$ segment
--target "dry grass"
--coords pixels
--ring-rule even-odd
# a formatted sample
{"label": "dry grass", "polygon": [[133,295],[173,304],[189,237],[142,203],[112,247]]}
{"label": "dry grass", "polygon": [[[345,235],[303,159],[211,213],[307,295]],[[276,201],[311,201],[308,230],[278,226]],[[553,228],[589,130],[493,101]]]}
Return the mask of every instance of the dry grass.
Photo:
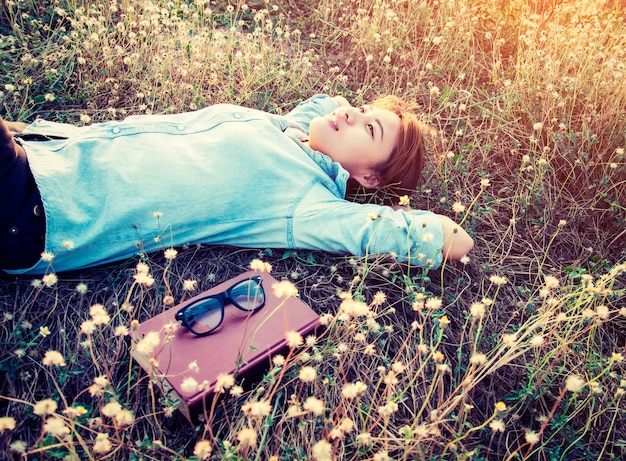
{"label": "dry grass", "polygon": [[[620,459],[626,455],[625,373],[626,163],[625,13],[619,1],[373,1],[235,2],[134,0],[106,2],[60,0],[51,7],[32,0],[3,2],[0,12],[0,100],[3,118],[29,121],[37,116],[80,124],[142,113],[169,113],[196,109],[218,102],[232,102],[281,114],[317,91],[343,95],[356,104],[387,92],[406,97],[441,136],[433,149],[422,187],[411,192],[412,206],[455,216],[477,241],[469,262],[450,264],[428,274],[384,259],[347,258],[313,252],[257,251],[223,247],[181,249],[173,262],[156,253],[145,259],[156,282],[150,287],[133,284],[136,261],[36,280],[3,275],[0,281],[0,458],[51,459],[199,459],[232,459],[477,459]],[[306,301],[324,316],[329,326],[324,336],[297,349],[239,397],[229,391],[206,423],[191,427],[130,359],[127,328],[164,310],[171,296],[175,303],[247,269],[254,257],[272,263],[274,276],[293,281]],[[270,407],[255,417],[244,413],[245,403],[267,402]],[[305,366],[315,370],[315,379],[305,382],[298,375]],[[184,280],[197,281],[195,291],[184,291]],[[94,303],[104,305],[107,315],[92,309]],[[54,400],[56,408],[44,409],[46,399]]]}

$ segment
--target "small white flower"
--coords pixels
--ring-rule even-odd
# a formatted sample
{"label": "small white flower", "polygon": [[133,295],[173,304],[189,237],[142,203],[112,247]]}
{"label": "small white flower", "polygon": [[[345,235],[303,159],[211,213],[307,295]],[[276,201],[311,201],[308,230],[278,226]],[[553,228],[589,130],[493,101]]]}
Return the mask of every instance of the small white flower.
{"label": "small white flower", "polygon": [[50,366],[55,365],[61,367],[66,366],[66,363],[61,353],[55,350],[47,350],[42,361],[43,365]]}
{"label": "small white flower", "polygon": [[308,397],[303,405],[303,409],[312,413],[318,416],[322,415],[325,410],[325,406],[323,401],[314,397]]}
{"label": "small white flower", "polygon": [[571,375],[566,378],[565,383],[566,390],[575,393],[579,392],[583,387],[585,383],[584,379],[577,375]]}
{"label": "small white flower", "polygon": [[250,263],[249,269],[254,270],[259,272],[270,273],[272,269],[272,265],[257,258],[258,259],[253,259]]}
{"label": "small white flower", "polygon": [[40,401],[35,404],[33,408],[33,413],[39,416],[44,416],[52,414],[56,412],[58,405],[53,399],[48,398]]}
{"label": "small white flower", "polygon": [[504,432],[505,430],[505,426],[504,422],[500,419],[494,419],[489,425],[489,426],[494,433],[497,432]]}
{"label": "small white flower", "polygon": [[89,335],[94,333],[96,329],[96,325],[94,321],[92,320],[86,320],[81,323],[81,327],[80,328],[82,333]]}
{"label": "small white flower", "polygon": [[204,439],[199,441],[198,441],[194,449],[193,453],[198,459],[203,460],[208,459],[212,452],[212,446],[210,441]]}
{"label": "small white flower", "polygon": [[470,358],[470,363],[476,365],[481,365],[485,363],[486,363],[487,359],[486,355],[478,352],[473,354]]}
{"label": "small white flower", "polygon": [[51,274],[47,274],[42,277],[42,281],[45,286],[49,288],[53,286],[57,283],[58,279],[58,277],[53,273],[49,273]]}
{"label": "small white flower", "polygon": [[215,389],[218,392],[223,392],[227,389],[231,388],[235,384],[235,380],[233,375],[225,373],[219,373],[216,380]]}
{"label": "small white flower", "polygon": [[257,443],[257,433],[254,429],[250,428],[244,428],[239,431],[237,435],[237,439],[243,447],[255,447]]}
{"label": "small white flower", "polygon": [[183,283],[183,290],[186,291],[193,291],[196,289],[197,285],[197,281],[193,280],[184,280]]}
{"label": "small white flower", "polygon": [[75,289],[76,292],[82,295],[84,295],[86,294],[88,290],[88,285],[82,282],[78,284],[77,285]]}
{"label": "small white flower", "polygon": [[283,355],[277,354],[279,355],[275,355],[272,359],[272,362],[274,366],[278,367],[282,366],[285,362],[285,358]]}
{"label": "small white flower", "polygon": [[314,382],[317,376],[317,372],[316,369],[310,366],[305,366],[300,370],[298,378],[303,382]]}
{"label": "small white flower", "polygon": [[146,355],[150,355],[154,350],[160,343],[160,337],[158,332],[154,331],[150,331],[140,340],[136,343],[135,347],[137,352]]}
{"label": "small white flower", "polygon": [[115,328],[114,333],[114,335],[120,337],[128,336],[129,332],[130,333],[127,327],[123,325],[119,325]]}
{"label": "small white flower", "polygon": [[44,252],[42,253],[41,254],[41,260],[44,262],[51,262],[54,258],[55,257],[54,253],[48,252]]}
{"label": "small white flower", "polygon": [[298,295],[298,290],[296,286],[291,282],[287,280],[283,280],[271,285],[275,296],[279,298],[286,298],[293,297]]}
{"label": "small white flower", "polygon": [[462,213],[465,211],[466,207],[460,202],[456,202],[452,205],[452,209],[454,213]]}
{"label": "small white flower", "polygon": [[312,448],[312,456],[315,461],[328,461],[332,460],[333,447],[330,443],[322,439],[314,444]]}
{"label": "small white flower", "polygon": [[192,377],[185,377],[181,385],[181,389],[184,393],[188,393],[188,394],[196,392],[198,388],[198,382]]}
{"label": "small white flower", "polygon": [[540,437],[538,433],[535,432],[530,430],[526,430],[525,433],[525,441],[531,445],[534,445],[540,441]]}
{"label": "small white flower", "polygon": [[290,348],[295,348],[301,346],[304,342],[302,337],[300,333],[296,331],[291,331],[287,332],[286,337],[287,343]]}
{"label": "small white flower", "polygon": [[172,248],[169,248],[165,250],[164,255],[165,259],[170,261],[176,258],[178,251]]}

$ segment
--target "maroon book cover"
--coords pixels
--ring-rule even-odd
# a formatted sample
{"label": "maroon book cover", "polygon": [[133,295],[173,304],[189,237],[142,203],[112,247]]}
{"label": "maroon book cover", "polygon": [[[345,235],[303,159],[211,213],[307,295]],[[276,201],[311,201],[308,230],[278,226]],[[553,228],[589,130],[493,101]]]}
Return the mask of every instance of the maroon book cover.
{"label": "maroon book cover", "polygon": [[[304,337],[312,332],[318,324],[319,316],[298,297],[276,298],[271,286],[277,282],[270,274],[248,271],[192,298],[140,324],[134,334],[137,341],[152,331],[158,334],[159,343],[150,354],[141,353],[133,347],[131,353],[134,358],[155,380],[169,397],[180,399],[179,409],[191,421],[203,410],[203,401],[213,395],[217,377],[221,373],[236,375],[238,383],[246,376],[270,365],[272,356],[286,349],[286,332],[297,331]],[[265,295],[265,306],[253,313],[243,311],[229,303],[225,303],[224,318],[219,328],[208,336],[196,336],[175,319],[176,312],[183,307],[209,295],[223,292],[237,282],[256,275],[261,277]],[[182,383],[188,376],[200,383],[205,382],[201,389],[191,392],[184,392]],[[194,370],[189,367],[194,361],[197,365]]]}

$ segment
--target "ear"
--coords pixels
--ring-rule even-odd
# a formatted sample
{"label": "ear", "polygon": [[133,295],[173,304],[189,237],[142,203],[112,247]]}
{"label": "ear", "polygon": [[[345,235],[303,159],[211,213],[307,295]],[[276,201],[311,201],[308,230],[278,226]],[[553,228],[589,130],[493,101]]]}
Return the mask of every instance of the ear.
{"label": "ear", "polygon": [[382,183],[380,178],[377,173],[373,173],[369,175],[359,175],[354,177],[355,180],[365,188],[375,188],[380,187]]}

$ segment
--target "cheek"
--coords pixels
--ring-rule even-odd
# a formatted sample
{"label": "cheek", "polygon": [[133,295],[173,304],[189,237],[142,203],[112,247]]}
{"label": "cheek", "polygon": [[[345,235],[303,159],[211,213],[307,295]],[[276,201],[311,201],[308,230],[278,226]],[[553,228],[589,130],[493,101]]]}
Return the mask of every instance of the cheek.
{"label": "cheek", "polygon": [[327,132],[326,132],[318,126],[317,129],[311,125],[309,132],[309,147],[333,158],[332,154],[334,149],[334,144],[331,139],[330,140]]}
{"label": "cheek", "polygon": [[322,137],[320,134],[319,125],[315,119],[311,123],[309,127],[309,146],[315,150],[319,150],[318,148],[319,142]]}

